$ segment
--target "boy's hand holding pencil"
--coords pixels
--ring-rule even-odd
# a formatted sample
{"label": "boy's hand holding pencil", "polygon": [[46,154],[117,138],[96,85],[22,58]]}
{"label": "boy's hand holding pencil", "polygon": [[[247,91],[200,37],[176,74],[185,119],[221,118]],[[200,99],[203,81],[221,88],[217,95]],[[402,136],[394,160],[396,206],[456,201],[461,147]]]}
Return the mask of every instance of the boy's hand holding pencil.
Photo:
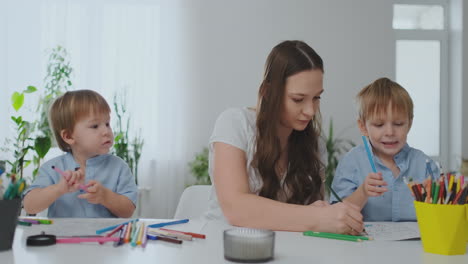
{"label": "boy's hand holding pencil", "polygon": [[365,179],[363,184],[361,186],[363,191],[366,196],[374,197],[383,195],[384,193],[388,191],[388,188],[382,186],[386,186],[388,185],[383,179],[381,171],[376,173],[369,173]]}
{"label": "boy's hand holding pencil", "polygon": [[52,166],[52,170],[53,169],[58,172],[61,176],[61,178],[58,184],[59,187],[62,193],[66,193],[75,192],[79,190],[83,184],[84,182],[85,176],[82,170],[80,169],[73,171],[63,171],[59,169],[56,167]]}

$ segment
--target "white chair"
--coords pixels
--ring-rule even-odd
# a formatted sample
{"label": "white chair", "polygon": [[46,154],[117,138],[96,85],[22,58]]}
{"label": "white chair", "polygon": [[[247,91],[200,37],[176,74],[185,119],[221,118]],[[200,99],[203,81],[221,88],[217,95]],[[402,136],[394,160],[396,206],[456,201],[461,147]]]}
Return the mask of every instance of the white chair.
{"label": "white chair", "polygon": [[208,207],[208,203],[211,190],[211,185],[194,185],[186,188],[183,192],[180,198],[174,217],[176,219],[183,219],[187,218],[191,219],[196,218],[202,215],[206,211]]}

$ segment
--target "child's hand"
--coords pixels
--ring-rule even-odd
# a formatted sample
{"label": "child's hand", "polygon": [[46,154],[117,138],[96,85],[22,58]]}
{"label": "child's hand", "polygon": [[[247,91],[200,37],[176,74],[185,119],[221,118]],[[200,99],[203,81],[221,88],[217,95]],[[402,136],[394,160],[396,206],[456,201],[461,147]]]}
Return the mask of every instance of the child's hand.
{"label": "child's hand", "polygon": [[86,185],[87,190],[87,193],[79,195],[78,198],[85,199],[90,203],[95,204],[103,204],[106,199],[109,189],[105,188],[100,182],[94,180],[90,180]]}
{"label": "child's hand", "polygon": [[76,192],[84,181],[85,176],[82,170],[81,169],[77,171],[65,171],[58,184],[59,187],[62,193]]}
{"label": "child's hand", "polygon": [[381,171],[376,173],[369,173],[367,177],[365,179],[364,183],[362,184],[364,193],[366,196],[370,196],[374,197],[384,195],[382,194],[386,192],[389,190],[385,187],[381,187],[383,186],[387,186],[387,184],[383,179]]}

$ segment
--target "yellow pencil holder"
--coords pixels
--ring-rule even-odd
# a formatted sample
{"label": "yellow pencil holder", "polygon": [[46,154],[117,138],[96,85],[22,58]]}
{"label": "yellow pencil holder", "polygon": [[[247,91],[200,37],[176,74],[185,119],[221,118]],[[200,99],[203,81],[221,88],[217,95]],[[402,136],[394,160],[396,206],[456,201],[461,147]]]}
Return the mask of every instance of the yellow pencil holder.
{"label": "yellow pencil holder", "polygon": [[462,255],[466,253],[468,233],[468,205],[452,205],[432,204],[415,201],[414,204],[423,247],[425,252],[444,255]]}

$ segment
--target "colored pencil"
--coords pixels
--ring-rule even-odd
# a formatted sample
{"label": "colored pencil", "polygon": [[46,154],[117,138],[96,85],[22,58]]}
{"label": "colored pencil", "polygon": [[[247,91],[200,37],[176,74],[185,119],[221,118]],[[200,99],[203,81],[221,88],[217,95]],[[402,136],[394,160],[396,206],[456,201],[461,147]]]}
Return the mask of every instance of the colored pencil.
{"label": "colored pencil", "polygon": [[132,243],[130,243],[132,247],[133,247],[137,246],[137,242],[141,227],[141,221],[139,224],[135,223],[135,228],[132,230],[134,230],[132,235],[131,242]]}
{"label": "colored pencil", "polygon": [[147,242],[148,241],[147,236],[147,231],[148,227],[146,225],[145,227],[143,236],[142,247],[142,248],[146,248]]}
{"label": "colored pencil", "polygon": [[32,224],[33,223],[18,220],[17,224],[18,223],[20,225],[27,226],[31,226]]}
{"label": "colored pencil", "polygon": [[123,224],[128,224],[130,222],[135,221],[139,221],[139,219],[135,219],[133,220],[129,220],[131,221],[124,222],[120,224],[115,225],[107,227],[97,230],[96,229],[96,234],[98,234],[98,235],[103,233],[114,229]]}
{"label": "colored pencil", "polygon": [[369,145],[368,144],[366,136],[363,135],[362,137],[363,143],[364,143],[368,158],[369,161],[372,168],[372,171],[375,173],[377,173],[377,171],[373,160],[372,157]]}
{"label": "colored pencil", "polygon": [[181,240],[176,239],[162,236],[160,235],[152,235],[148,234],[147,237],[147,239],[154,240],[159,240],[172,243],[178,244],[182,244],[183,241]]}
{"label": "colored pencil", "polygon": [[150,228],[148,231],[149,234],[158,235],[163,235],[168,237],[172,237],[178,239],[189,241],[192,241],[192,236],[184,234],[178,233],[170,232],[163,230]]}
{"label": "colored pencil", "polygon": [[163,230],[174,233],[180,233],[188,235],[190,235],[195,238],[199,238],[204,239],[206,238],[206,235],[202,234],[195,233],[189,232],[180,231],[176,230],[161,228],[161,230]]}
{"label": "colored pencil", "polygon": [[132,222],[130,222],[127,224],[127,228],[124,240],[125,243],[129,243],[130,241],[130,237],[132,230]]}
{"label": "colored pencil", "polygon": [[127,232],[128,224],[125,224],[123,228],[121,229],[119,237],[119,241],[114,244],[115,248],[116,247],[123,245],[125,242],[125,237]]}
{"label": "colored pencil", "polygon": [[92,242],[102,242],[119,241],[119,238],[117,237],[77,237],[73,238],[58,238],[56,239],[56,243],[73,243]]}
{"label": "colored pencil", "polygon": [[40,222],[36,220],[29,219],[23,218],[19,218],[19,220],[24,222],[28,222],[32,224],[40,224]]}
{"label": "colored pencil", "polygon": [[310,231],[306,231],[302,233],[304,234],[302,235],[308,236],[312,236],[316,237],[332,239],[350,241],[357,242],[361,242],[364,240],[370,240],[369,238],[362,236],[356,236],[340,234],[329,233],[321,232]]}
{"label": "colored pencil", "polygon": [[140,231],[138,235],[137,244],[138,245],[142,245],[142,240],[144,232],[146,235],[146,230],[145,223],[142,222],[140,225]]}
{"label": "colored pencil", "polygon": [[158,228],[166,226],[171,225],[181,224],[189,222],[189,219],[183,219],[181,220],[173,221],[160,223],[149,225],[148,226],[148,227],[153,228]]}

